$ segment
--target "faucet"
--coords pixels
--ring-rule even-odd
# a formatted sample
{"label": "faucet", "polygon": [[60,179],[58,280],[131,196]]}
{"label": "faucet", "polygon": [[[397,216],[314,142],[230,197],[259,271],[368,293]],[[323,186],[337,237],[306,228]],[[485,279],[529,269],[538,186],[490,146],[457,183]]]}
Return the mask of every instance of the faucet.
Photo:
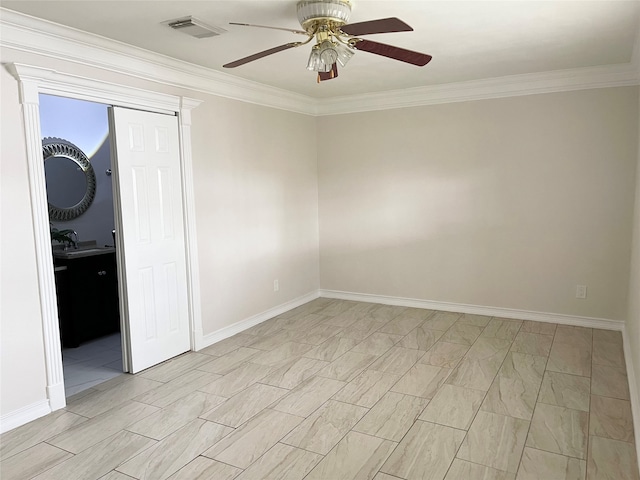
{"label": "faucet", "polygon": [[79,237],[76,231],[75,230],[70,233],[70,237],[73,238],[75,235],[75,241],[73,241],[74,246],[75,250],[79,248],[78,243],[79,245]]}

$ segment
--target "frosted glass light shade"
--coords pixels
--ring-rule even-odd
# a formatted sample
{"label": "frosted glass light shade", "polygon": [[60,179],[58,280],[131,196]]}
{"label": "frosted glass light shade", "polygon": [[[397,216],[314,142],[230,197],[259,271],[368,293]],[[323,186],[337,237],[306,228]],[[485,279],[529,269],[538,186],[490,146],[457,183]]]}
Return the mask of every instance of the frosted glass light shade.
{"label": "frosted glass light shade", "polygon": [[334,47],[337,53],[337,60],[340,65],[344,67],[347,63],[353,56],[355,52],[344,45],[340,43],[334,43]]}

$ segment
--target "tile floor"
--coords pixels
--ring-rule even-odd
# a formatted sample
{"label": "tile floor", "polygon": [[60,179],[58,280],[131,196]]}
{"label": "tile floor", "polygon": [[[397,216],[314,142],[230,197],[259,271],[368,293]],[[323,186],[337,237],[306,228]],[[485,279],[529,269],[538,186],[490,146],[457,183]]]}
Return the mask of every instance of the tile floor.
{"label": "tile floor", "polygon": [[121,333],[117,333],[84,343],[76,348],[63,349],[62,353],[66,396],[69,397],[122,374],[123,370],[122,364]]}
{"label": "tile floor", "polygon": [[620,333],[616,332],[551,324],[325,299],[318,299],[200,351],[186,354],[136,375],[121,375],[72,397],[67,407],[1,436],[1,475],[3,479],[103,479],[328,480],[351,479],[396,480],[400,479],[457,480],[639,480],[628,388]]}

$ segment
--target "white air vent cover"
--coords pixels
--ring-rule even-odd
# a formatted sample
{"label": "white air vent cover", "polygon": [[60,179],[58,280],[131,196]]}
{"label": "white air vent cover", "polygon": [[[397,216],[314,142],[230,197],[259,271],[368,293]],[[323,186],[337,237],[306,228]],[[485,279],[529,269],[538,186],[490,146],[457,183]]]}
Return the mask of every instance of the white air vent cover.
{"label": "white air vent cover", "polygon": [[187,34],[196,38],[206,38],[220,35],[228,31],[222,28],[209,25],[195,18],[189,16],[183,18],[162,22],[175,30],[176,30]]}

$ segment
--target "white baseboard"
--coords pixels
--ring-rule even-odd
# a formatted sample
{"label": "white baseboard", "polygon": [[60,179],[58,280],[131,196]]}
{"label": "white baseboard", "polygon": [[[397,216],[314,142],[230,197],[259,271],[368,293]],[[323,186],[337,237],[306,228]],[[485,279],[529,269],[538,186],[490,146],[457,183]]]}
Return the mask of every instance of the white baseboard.
{"label": "white baseboard", "polygon": [[295,299],[272,308],[209,334],[203,335],[198,343],[201,349],[223,340],[274,317],[311,301],[319,297],[319,291],[315,290]]}
{"label": "white baseboard", "polygon": [[4,433],[48,414],[52,412],[48,400],[42,400],[1,416],[0,419],[0,433]]}
{"label": "white baseboard", "polygon": [[568,325],[611,330],[623,331],[625,322],[616,320],[577,316],[552,313],[530,311],[496,307],[474,305],[396,297],[331,290],[320,290],[321,297],[391,305],[464,313],[543,322],[548,322]]}
{"label": "white baseboard", "polygon": [[[636,438],[640,429],[640,398],[638,394],[638,386],[636,374],[632,360],[631,349],[626,328],[622,329],[624,354],[627,374],[630,394],[630,399],[634,428],[634,432],[636,432]],[[640,461],[640,442],[636,441],[636,451],[637,457]]]}

